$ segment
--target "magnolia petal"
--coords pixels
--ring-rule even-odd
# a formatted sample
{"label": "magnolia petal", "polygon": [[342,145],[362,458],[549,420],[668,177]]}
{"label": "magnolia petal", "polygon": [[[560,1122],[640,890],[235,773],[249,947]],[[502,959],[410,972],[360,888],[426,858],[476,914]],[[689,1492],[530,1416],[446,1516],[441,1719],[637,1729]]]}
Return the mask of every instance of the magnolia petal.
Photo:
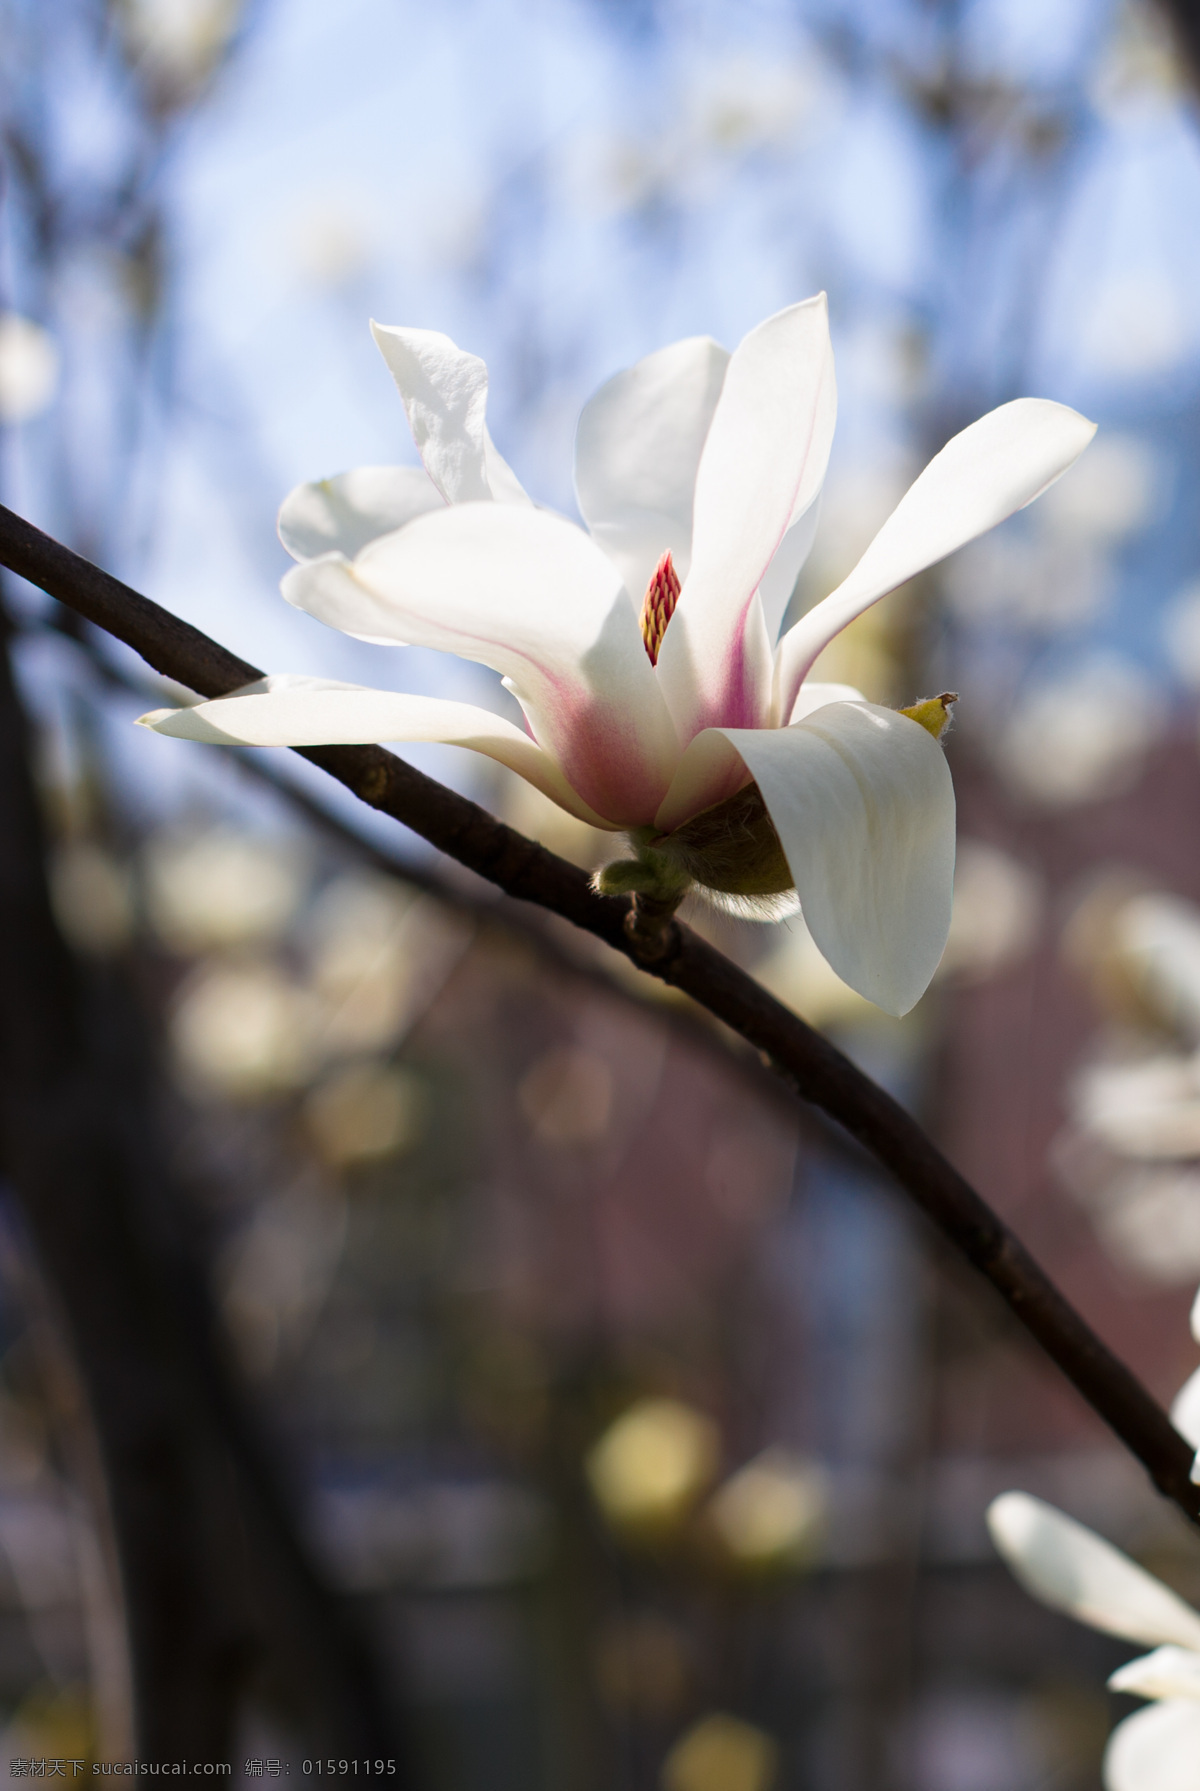
{"label": "magnolia petal", "polygon": [[[865,703],[843,701],[823,706],[791,727],[772,730],[711,730],[727,743],[724,753],[702,734],[688,747],[671,792],[674,797],[692,754],[711,785],[732,774],[735,755],[757,783],[790,867],[807,926],[821,953],[845,982],[886,1011],[903,1015],[919,1000],[938,965],[949,927],[954,859],[954,795],[942,750],[925,730],[898,713]],[[664,831],[676,822],[665,803],[655,822]]]}
{"label": "magnolia petal", "polygon": [[940,747],[925,730],[896,712],[867,704],[848,702],[825,706],[788,729],[729,732],[760,790],[792,871],[805,921],[817,947],[843,981],[890,1014],[906,1014],[924,992],[940,961],[949,929],[955,849],[955,802],[950,774]]}
{"label": "magnolia petal", "polygon": [[328,559],[295,568],[282,581],[285,598],[329,625],[361,638],[408,643],[443,650],[487,665],[502,674],[524,708],[536,740],[556,759],[573,788],[608,820],[632,826],[648,823],[663,797],[678,757],[678,744],[632,609],[614,566],[583,531],[562,519],[530,507],[477,503],[439,510],[372,544],[352,563]]}
{"label": "magnolia petal", "polygon": [[[681,758],[671,785],[654,821],[659,832],[670,832],[701,810],[725,799],[748,781],[748,773],[741,757],[723,730],[706,730],[693,739]],[[867,701],[860,691],[846,684],[809,682],[802,687],[789,720],[794,723],[833,703]]]}
{"label": "magnolia petal", "polygon": [[855,617],[888,592],[1033,501],[1070,468],[1094,436],[1096,426],[1071,408],[1048,400],[1024,398],[1000,406],[952,438],[920,474],[843,583],[790,629],[780,644],[778,671],[782,713],[820,651]]}
{"label": "magnolia petal", "polygon": [[404,466],[365,466],[319,481],[301,484],[290,492],[280,508],[277,525],[281,543],[293,558],[304,563],[335,552],[351,558],[372,540],[405,525],[419,515],[441,507],[444,500],[423,468]]}
{"label": "magnolia petal", "polygon": [[1153,1645],[1168,1643],[1200,1649],[1200,1615],[1160,1582],[1096,1534],[1038,1498],[1011,1491],[994,1500],[986,1516],[994,1544],[1024,1588],[1040,1600],[1096,1628],[1136,1642]]}
{"label": "magnolia petal", "polygon": [[440,332],[382,325],[371,322],[372,333],[400,392],[415,442],[428,474],[448,504],[494,499],[504,502],[529,504],[529,498],[492,444],[486,426],[488,371],[483,359],[459,349],[450,338]]}
{"label": "magnolia petal", "polygon": [[774,647],[800,572],[812,549],[820,517],[820,499],[819,493],[800,518],[791,524],[764,575],[759,588],[770,644]]}
{"label": "magnolia petal", "polygon": [[1112,1690],[1149,1699],[1185,1698],[1200,1701],[1200,1652],[1171,1645],[1166,1645],[1119,1668],[1109,1677],[1108,1684]]}
{"label": "magnolia petal", "polygon": [[788,726],[804,719],[818,710],[836,702],[850,702],[865,703],[867,699],[856,687],[840,683],[829,683],[809,680],[800,688],[788,719]]}
{"label": "magnolia petal", "polygon": [[754,726],[763,723],[770,700],[769,641],[755,593],[787,531],[816,498],[824,477],[835,419],[836,394],[824,294],[778,313],[747,334],[731,358],[697,472],[691,568],[660,654],[657,670],[682,739],[687,740],[706,726]]}
{"label": "magnolia petal", "polygon": [[178,710],[162,709],[140,717],[138,723],[164,735],[210,744],[254,746],[303,746],[427,741],[464,746],[505,764],[574,815],[600,827],[607,826],[572,789],[547,753],[512,723],[476,706],[445,700],[379,690],[299,675],[274,674],[225,697]]}
{"label": "magnolia petal", "polygon": [[1200,1705],[1192,1701],[1173,1700],[1137,1712],[1117,1725],[1109,1741],[1103,1761],[1103,1781],[1107,1791],[1200,1791]]}
{"label": "magnolia petal", "polygon": [[1183,1386],[1172,1404],[1170,1414],[1175,1429],[1196,1448],[1200,1449],[1200,1369],[1197,1369]]}
{"label": "magnolia petal", "polygon": [[575,487],[580,510],[595,541],[616,562],[631,596],[639,602],[659,559],[669,550],[681,580],[690,567],[694,493],[699,463],[730,358],[728,351],[708,337],[693,337],[653,353],[607,381],[585,405],[578,424],[575,451]]}

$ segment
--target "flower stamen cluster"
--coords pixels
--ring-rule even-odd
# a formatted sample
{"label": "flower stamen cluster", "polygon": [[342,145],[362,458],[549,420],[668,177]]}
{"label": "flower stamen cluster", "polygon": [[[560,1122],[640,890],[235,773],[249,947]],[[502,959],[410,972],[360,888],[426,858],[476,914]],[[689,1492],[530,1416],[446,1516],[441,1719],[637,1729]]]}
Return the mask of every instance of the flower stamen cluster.
{"label": "flower stamen cluster", "polygon": [[680,595],[681,583],[674,566],[671,553],[667,551],[660,559],[649,581],[642,603],[639,620],[642,637],[652,666],[656,666],[665,633]]}

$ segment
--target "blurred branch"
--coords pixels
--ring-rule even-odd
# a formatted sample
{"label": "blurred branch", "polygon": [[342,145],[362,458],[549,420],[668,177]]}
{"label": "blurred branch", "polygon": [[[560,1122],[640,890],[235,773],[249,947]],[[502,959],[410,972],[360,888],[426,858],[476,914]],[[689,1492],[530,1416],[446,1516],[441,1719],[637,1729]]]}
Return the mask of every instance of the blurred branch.
{"label": "blurred branch", "polygon": [[1200,89],[1200,9],[1194,0],[1159,0],[1159,7],[1172,27],[1180,54],[1180,58],[1193,90]]}
{"label": "blurred branch", "polygon": [[392,1755],[397,1750],[376,1695],[369,1662],[343,1607],[311,1569],[271,1468],[242,1409],[179,1204],[172,1201],[139,1028],[118,987],[82,977],[55,926],[43,869],[41,823],[30,768],[26,721],[9,671],[6,618],[0,612],[0,1167],[15,1191],[89,1402],[103,1473],[128,1630],[135,1751],[151,1760],[228,1758],[242,1702],[254,1683],[271,1682],[298,1711],[297,1726],[322,1750]]}
{"label": "blurred branch", "polygon": [[[878,1159],[956,1250],[983,1275],[1102,1419],[1142,1463],[1159,1489],[1193,1521],[1200,1521],[1200,1490],[1189,1478],[1195,1452],[1136,1378],[1075,1311],[1016,1237],[943,1156],[908,1113],[828,1042],[683,924],[673,923],[649,946],[629,928],[629,902],[593,894],[588,876],[378,746],[303,748],[301,756],[322,767],[368,804],[402,823],[512,895],[558,913],[630,958],[638,967],[688,994],[762,1053],[796,1093],[834,1119]],[[153,668],[206,697],[223,695],[262,676],[259,670],[6,510],[0,507],[0,562],[138,651]]]}

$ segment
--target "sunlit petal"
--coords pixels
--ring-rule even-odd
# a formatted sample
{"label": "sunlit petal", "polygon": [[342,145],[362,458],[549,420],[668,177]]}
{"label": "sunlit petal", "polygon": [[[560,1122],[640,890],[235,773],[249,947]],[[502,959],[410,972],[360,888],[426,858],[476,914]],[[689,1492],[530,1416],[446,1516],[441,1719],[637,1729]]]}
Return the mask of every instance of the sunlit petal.
{"label": "sunlit petal", "polygon": [[927,987],[941,956],[949,926],[954,858],[954,796],[942,749],[922,727],[895,712],[859,702],[841,701],[822,705],[794,726],[772,730],[710,730],[689,745],[656,824],[664,832],[683,821],[683,797],[719,800],[750,774],[758,785],[790,867],[807,926],[820,951],[845,982],[889,1013],[907,1013]]}
{"label": "sunlit petal", "polygon": [[[659,832],[670,832],[693,815],[731,795],[748,781],[749,774],[740,754],[722,730],[706,730],[693,738],[680,760],[670,786],[654,821]],[[819,709],[838,702],[866,702],[861,692],[849,685],[810,681],[801,688],[790,721],[799,721]]]}
{"label": "sunlit petal", "polygon": [[1103,1764],[1103,1780],[1107,1791],[1200,1791],[1200,1703],[1173,1700],[1139,1711],[1121,1722],[1110,1737]]}
{"label": "sunlit petal", "polygon": [[728,352],[709,337],[682,340],[650,355],[608,380],[585,405],[578,425],[575,454],[575,484],[580,510],[594,539],[618,565],[632,598],[639,601],[661,556],[669,550],[680,578],[686,578],[690,564],[693,509],[697,470],[730,357]]}
{"label": "sunlit petal", "polygon": [[491,444],[486,425],[488,373],[483,360],[458,348],[449,337],[434,331],[371,324],[372,333],[400,391],[415,442],[429,476],[449,504],[496,498],[503,502],[529,503],[515,476]]}
{"label": "sunlit petal", "polygon": [[275,674],[226,697],[179,710],[161,709],[139,718],[140,724],[167,736],[213,744],[255,746],[302,746],[424,741],[458,745],[477,751],[509,767],[573,814],[598,826],[606,825],[573,791],[552,759],[514,724],[476,706],[445,700],[378,690],[298,675]]}
{"label": "sunlit petal", "polygon": [[812,549],[820,517],[820,498],[819,493],[799,518],[790,525],[760,583],[759,589],[769,641],[774,647],[799,574]]}
{"label": "sunlit petal", "polygon": [[697,472],[691,568],[659,658],[658,673],[681,736],[685,740],[708,725],[755,726],[765,721],[770,700],[769,638],[755,593],[787,530],[815,500],[823,480],[835,420],[836,396],[825,297],[821,295],[776,314],[747,335],[731,358]]}
{"label": "sunlit petal", "polygon": [[561,519],[528,507],[481,503],[439,510],[372,544],[352,563],[328,559],[292,569],[281,587],[289,601],[337,629],[360,637],[434,647],[487,665],[502,673],[527,714],[534,735],[593,809],[613,821],[635,826],[650,821],[666,789],[678,754],[676,737],[644,646],[634,610],[612,564],[583,531]]}
{"label": "sunlit petal", "polygon": [[856,687],[840,683],[831,683],[809,680],[801,686],[787,720],[789,725],[804,719],[818,710],[836,702],[850,702],[865,703],[867,699]]}
{"label": "sunlit petal", "polygon": [[952,438],[915,481],[844,582],[791,628],[780,644],[778,672],[782,713],[819,653],[847,623],[888,592],[1034,500],[1072,465],[1095,434],[1095,425],[1070,408],[1047,400],[1022,398],[995,409]]}
{"label": "sunlit petal", "polygon": [[373,539],[401,527],[419,515],[441,507],[444,500],[423,468],[404,466],[364,466],[330,478],[299,485],[287,495],[278,514],[278,531],[282,544],[295,560],[306,562],[334,552],[352,558]]}
{"label": "sunlit petal", "polygon": [[1158,1580],[1096,1534],[1039,1499],[1023,1493],[1008,1492],[993,1502],[987,1516],[993,1542],[1020,1582],[1034,1596],[1096,1628],[1144,1644],[1172,1643],[1200,1649],[1200,1616]]}

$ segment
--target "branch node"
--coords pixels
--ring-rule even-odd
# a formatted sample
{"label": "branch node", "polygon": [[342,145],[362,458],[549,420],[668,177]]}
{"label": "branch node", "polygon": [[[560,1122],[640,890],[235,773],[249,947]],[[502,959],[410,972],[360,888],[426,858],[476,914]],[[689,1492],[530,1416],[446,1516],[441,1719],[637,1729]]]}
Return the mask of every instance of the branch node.
{"label": "branch node", "polygon": [[634,948],[634,955],[639,962],[659,966],[679,952],[681,945],[679,930],[674,917],[679,898],[665,900],[635,892],[624,921],[624,931]]}

